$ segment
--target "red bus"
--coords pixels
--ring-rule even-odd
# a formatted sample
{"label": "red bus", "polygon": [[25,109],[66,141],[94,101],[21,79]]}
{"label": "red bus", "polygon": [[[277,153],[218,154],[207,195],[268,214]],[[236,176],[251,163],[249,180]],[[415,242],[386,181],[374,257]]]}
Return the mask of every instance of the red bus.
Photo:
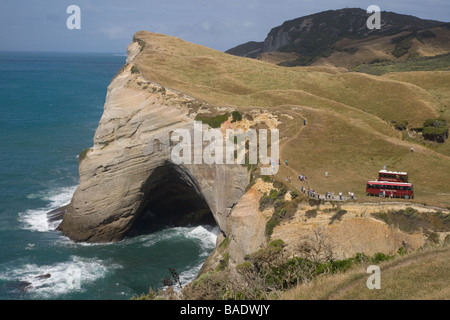
{"label": "red bus", "polygon": [[397,172],[384,170],[380,170],[378,180],[383,181],[397,182],[408,183],[408,174],[405,172]]}
{"label": "red bus", "polygon": [[381,197],[391,197],[391,193],[393,197],[398,197],[406,199],[414,199],[414,192],[413,185],[409,183],[394,182],[382,181],[367,181],[366,191],[367,195],[377,195]]}

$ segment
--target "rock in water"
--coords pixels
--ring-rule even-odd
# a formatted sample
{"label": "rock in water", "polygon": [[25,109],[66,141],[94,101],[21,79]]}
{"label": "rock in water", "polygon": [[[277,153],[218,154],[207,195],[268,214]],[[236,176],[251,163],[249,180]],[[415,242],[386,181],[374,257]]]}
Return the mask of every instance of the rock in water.
{"label": "rock in water", "polygon": [[51,211],[46,214],[47,216],[47,220],[50,224],[51,223],[63,220],[63,218],[67,210],[68,205],[61,207]]}
{"label": "rock in water", "polygon": [[51,277],[51,274],[49,273],[46,274],[37,276],[35,278],[39,280],[47,279]]}

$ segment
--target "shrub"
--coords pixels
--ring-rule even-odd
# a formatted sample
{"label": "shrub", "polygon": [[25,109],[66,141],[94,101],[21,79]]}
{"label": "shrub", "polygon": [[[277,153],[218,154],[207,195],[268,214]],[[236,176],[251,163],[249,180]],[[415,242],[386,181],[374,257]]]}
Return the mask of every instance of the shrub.
{"label": "shrub", "polygon": [[132,74],[136,74],[140,72],[138,68],[134,65],[131,67],[131,72]]}
{"label": "shrub", "polygon": [[263,211],[265,210],[274,204],[274,199],[269,196],[265,194],[260,198],[259,205],[259,211]]}
{"label": "shrub", "polygon": [[224,122],[228,120],[230,114],[226,113],[225,114],[217,115],[213,117],[209,117],[204,115],[198,114],[195,119],[197,121],[202,121],[202,122],[207,124],[212,128],[220,128],[220,127]]}
{"label": "shrub", "polygon": [[418,37],[419,39],[434,38],[436,37],[436,34],[430,30],[425,30],[421,32],[418,35]]}
{"label": "shrub", "polygon": [[86,158],[87,154],[90,150],[90,148],[86,148],[88,149],[83,150],[80,154],[78,158],[80,164],[85,158]]}
{"label": "shrub", "polygon": [[261,175],[261,178],[263,181],[268,183],[273,182],[273,180],[271,176],[267,175],[263,175],[262,177]]}
{"label": "shrub", "polygon": [[335,221],[339,221],[341,220],[343,215],[347,213],[347,211],[345,210],[338,210],[331,218],[329,223],[330,225],[334,223]]}
{"label": "shrub", "polygon": [[414,217],[417,213],[418,211],[410,207],[407,207],[403,212],[406,216],[410,217]]}
{"label": "shrub", "polygon": [[315,209],[310,209],[312,210],[307,210],[305,213],[306,218],[310,219],[311,218],[315,218],[317,215],[317,210]]}
{"label": "shrub", "polygon": [[403,210],[373,213],[371,215],[375,218],[383,221],[387,224],[397,227],[404,232],[409,233],[420,231],[422,229],[426,229],[435,232],[445,232],[450,231],[450,214],[445,214],[440,211],[432,212],[423,212],[419,214],[417,211],[412,208],[407,208]]}
{"label": "shrub", "polygon": [[440,128],[433,127],[429,126],[431,127],[425,127],[422,132],[422,134],[425,139],[442,143],[446,141],[448,139],[449,129],[444,127]]}
{"label": "shrub", "polygon": [[400,131],[406,130],[408,125],[408,121],[407,120],[403,120],[401,121],[395,121],[393,122],[395,127],[395,129],[399,130]]}
{"label": "shrub", "polygon": [[309,200],[308,198],[308,204],[311,206],[317,206],[321,204],[322,203],[322,199],[314,199],[310,198]]}
{"label": "shrub", "polygon": [[443,118],[442,117],[435,119],[428,119],[424,121],[422,133],[423,137],[427,140],[435,141],[441,143],[445,142],[448,138],[449,132],[449,127],[448,122]]}
{"label": "shrub", "polygon": [[428,127],[432,126],[432,125],[435,120],[433,119],[426,119],[423,124],[423,127]]}
{"label": "shrub", "polygon": [[265,233],[268,238],[272,235],[274,228],[279,225],[281,221],[276,217],[274,217],[275,215],[270,219],[268,220],[266,224]]}
{"label": "shrub", "polygon": [[298,197],[299,195],[299,193],[295,190],[291,190],[290,193],[292,199],[294,199]]}
{"label": "shrub", "polygon": [[393,255],[387,255],[383,253],[379,252],[378,252],[371,258],[371,262],[375,264],[377,264],[381,262],[390,260],[396,257]]}
{"label": "shrub", "polygon": [[406,249],[404,247],[400,247],[397,251],[397,254],[401,256],[404,256],[406,253]]}
{"label": "shrub", "polygon": [[399,58],[406,54],[409,50],[412,45],[412,40],[414,39],[414,35],[412,34],[407,36],[402,36],[392,39],[391,43],[396,43],[396,45],[392,53],[396,58]]}
{"label": "shrub", "polygon": [[237,111],[233,111],[232,114],[232,121],[230,122],[235,122],[240,121],[242,120],[242,116],[241,113],[240,113]]}

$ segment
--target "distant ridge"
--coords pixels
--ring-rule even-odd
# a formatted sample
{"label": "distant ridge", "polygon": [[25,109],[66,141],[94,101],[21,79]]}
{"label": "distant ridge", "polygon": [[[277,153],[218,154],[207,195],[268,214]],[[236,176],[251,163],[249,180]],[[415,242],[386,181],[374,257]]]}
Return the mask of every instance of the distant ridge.
{"label": "distant ridge", "polygon": [[226,53],[244,57],[256,58],[263,53],[276,52],[293,53],[303,57],[295,64],[300,65],[308,65],[319,58],[330,54],[335,43],[345,38],[354,39],[365,39],[374,36],[392,36],[405,31],[416,32],[449,25],[448,23],[432,20],[425,20],[413,16],[381,11],[381,29],[368,29],[366,25],[367,20],[370,15],[364,10],[357,8],[347,8],[338,10],[329,10],[287,21],[271,30],[263,42],[248,42],[229,49]]}

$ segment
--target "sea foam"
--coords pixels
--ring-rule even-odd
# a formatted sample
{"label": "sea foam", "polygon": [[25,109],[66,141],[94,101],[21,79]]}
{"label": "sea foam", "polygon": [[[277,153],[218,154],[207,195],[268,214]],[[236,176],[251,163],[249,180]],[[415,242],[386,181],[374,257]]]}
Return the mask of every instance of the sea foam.
{"label": "sea foam", "polygon": [[56,263],[51,265],[26,264],[20,267],[0,273],[0,279],[10,281],[18,281],[27,285],[22,288],[22,290],[36,299],[46,299],[57,298],[69,293],[86,291],[86,286],[104,277],[113,270],[122,267],[117,264],[106,264],[102,261],[95,258],[84,258],[77,256],[72,256],[69,261]]}
{"label": "sea foam", "polygon": [[60,221],[56,221],[52,223],[48,223],[47,217],[47,213],[58,208],[68,204],[70,201],[77,187],[78,186],[72,186],[68,187],[64,187],[51,190],[47,192],[43,192],[29,195],[28,198],[33,199],[37,198],[49,202],[49,203],[46,207],[37,209],[29,209],[24,212],[19,213],[19,221],[23,224],[23,228],[31,231],[46,232],[53,230],[57,227]]}

